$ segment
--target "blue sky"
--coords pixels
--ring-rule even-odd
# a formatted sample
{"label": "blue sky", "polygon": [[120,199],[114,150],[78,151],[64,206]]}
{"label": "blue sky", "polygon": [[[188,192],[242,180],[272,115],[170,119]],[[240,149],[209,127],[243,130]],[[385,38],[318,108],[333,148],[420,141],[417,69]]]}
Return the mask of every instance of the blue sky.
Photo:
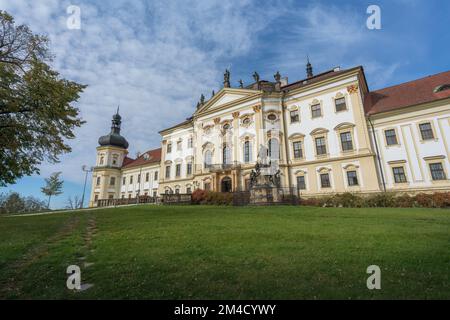
{"label": "blue sky", "polygon": [[[130,155],[160,146],[159,130],[183,120],[193,112],[201,93],[209,97],[211,90],[220,90],[224,68],[230,68],[232,85],[236,86],[239,78],[248,84],[255,69],[265,79],[271,80],[277,69],[292,82],[304,77],[306,55],[310,56],[315,72],[325,71],[336,66],[345,68],[364,65],[370,89],[376,89],[440,72],[450,70],[450,2],[445,0],[333,1],[145,1],[115,1],[0,0],[0,8],[12,14],[18,23],[26,23],[36,32],[50,36],[52,50],[56,57],[52,65],[66,78],[89,85],[77,105],[87,123],[76,131],[77,138],[69,142],[73,149],[72,153],[62,156],[59,164],[41,164],[41,176],[26,177],[0,191],[14,190],[23,194],[44,197],[39,193],[45,177],[56,171],[62,171],[65,182],[64,194],[54,199],[53,208],[64,207],[69,196],[81,195],[84,177],[80,166],[94,164],[98,137],[109,132],[111,116],[119,103],[123,120],[123,134],[130,143]],[[370,30],[366,28],[367,7],[373,4],[381,7],[382,30]],[[81,30],[69,30],[66,26],[67,15],[66,9],[71,4],[81,8]]]}

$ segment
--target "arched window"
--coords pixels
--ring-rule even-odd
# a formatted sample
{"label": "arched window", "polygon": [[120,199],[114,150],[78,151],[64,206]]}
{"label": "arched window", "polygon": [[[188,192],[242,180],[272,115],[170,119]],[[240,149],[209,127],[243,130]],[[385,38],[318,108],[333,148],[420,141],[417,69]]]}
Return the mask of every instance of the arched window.
{"label": "arched window", "polygon": [[279,143],[277,139],[273,138],[269,140],[269,145],[268,152],[269,157],[273,160],[279,160],[280,158],[280,152]]}
{"label": "arched window", "polygon": [[223,148],[223,164],[230,164],[231,162],[231,150],[229,146],[225,145]]}
{"label": "arched window", "polygon": [[212,152],[209,150],[207,150],[204,155],[204,164],[205,168],[207,168],[211,166],[212,162]]}
{"label": "arched window", "polygon": [[243,155],[244,153],[244,162],[247,163],[251,161],[251,145],[250,141],[245,141],[244,146]]}

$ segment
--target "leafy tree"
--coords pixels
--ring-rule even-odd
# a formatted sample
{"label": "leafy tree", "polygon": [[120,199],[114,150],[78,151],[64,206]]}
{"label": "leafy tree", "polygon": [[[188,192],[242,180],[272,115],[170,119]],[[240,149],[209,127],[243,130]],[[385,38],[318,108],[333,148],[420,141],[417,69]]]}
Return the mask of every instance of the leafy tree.
{"label": "leafy tree", "polygon": [[71,151],[71,147],[64,142],[74,138],[74,129],[81,126],[84,122],[79,116],[80,110],[71,104],[79,99],[79,95],[86,86],[60,78],[59,74],[49,67],[52,57],[48,49],[48,39],[44,36],[36,35],[25,25],[16,26],[13,17],[0,9],[0,162],[0,186],[4,186],[15,182],[17,178],[39,172],[38,165],[45,160],[54,163],[58,162],[60,155]]}
{"label": "leafy tree", "polygon": [[46,203],[38,199],[31,196],[27,197],[23,197],[19,194],[15,192],[11,192],[8,194],[0,194],[0,213],[3,214],[20,213],[37,212],[42,211],[47,209]]}
{"label": "leafy tree", "polygon": [[62,193],[62,188],[64,181],[60,180],[60,176],[61,172],[54,172],[50,177],[45,179],[46,185],[46,186],[41,188],[42,193],[49,197],[47,207],[50,208],[50,201],[52,196],[58,195]]}

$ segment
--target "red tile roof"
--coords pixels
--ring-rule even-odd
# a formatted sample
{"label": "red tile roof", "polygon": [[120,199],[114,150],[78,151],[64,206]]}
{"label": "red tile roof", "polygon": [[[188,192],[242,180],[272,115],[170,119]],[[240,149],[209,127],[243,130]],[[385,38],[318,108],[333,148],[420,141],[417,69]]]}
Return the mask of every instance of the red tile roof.
{"label": "red tile roof", "polygon": [[450,97],[450,90],[444,90],[440,92],[433,92],[440,85],[450,84],[450,71],[445,71],[447,72],[440,73],[416,80],[374,91],[373,91],[366,95],[364,103],[364,107],[366,114],[371,115],[425,103],[443,99]]}
{"label": "red tile roof", "polygon": [[[161,148],[156,149],[147,151],[141,155],[136,159],[132,159],[127,157],[124,160],[122,167],[122,169],[126,169],[139,166],[151,164],[155,163],[159,163],[161,160]],[[148,159],[145,159],[145,155],[148,154]]]}

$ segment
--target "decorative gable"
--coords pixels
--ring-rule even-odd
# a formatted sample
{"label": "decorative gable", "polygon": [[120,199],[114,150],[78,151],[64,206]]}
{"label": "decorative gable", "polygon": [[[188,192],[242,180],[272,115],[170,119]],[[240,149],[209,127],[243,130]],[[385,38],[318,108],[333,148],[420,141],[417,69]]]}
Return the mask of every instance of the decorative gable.
{"label": "decorative gable", "polygon": [[228,88],[224,88],[202,106],[196,111],[197,115],[224,107],[234,105],[232,104],[243,102],[247,99],[251,99],[260,96],[261,92],[260,91],[244,89]]}

